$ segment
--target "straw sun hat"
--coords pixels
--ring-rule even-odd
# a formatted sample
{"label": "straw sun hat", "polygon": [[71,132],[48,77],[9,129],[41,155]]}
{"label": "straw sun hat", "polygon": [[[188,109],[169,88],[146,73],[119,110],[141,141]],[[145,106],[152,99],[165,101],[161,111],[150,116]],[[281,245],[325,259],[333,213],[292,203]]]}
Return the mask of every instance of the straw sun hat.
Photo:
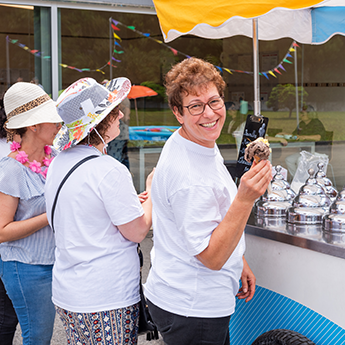
{"label": "straw sun hat", "polygon": [[92,78],[84,78],[77,81],[70,86],[61,94],[57,100],[57,110],[65,124],[58,133],[54,141],[54,147],[60,151],[74,146],[83,139],[118,105],[126,98],[131,88],[131,82],[126,78],[117,78],[110,81],[104,86],[98,83]]}
{"label": "straw sun hat", "polygon": [[39,86],[31,83],[23,82],[17,82],[8,89],[4,96],[4,106],[7,117],[6,128],[9,129],[16,129],[31,126],[42,123],[58,123],[62,121],[56,110],[55,103],[43,89]]}

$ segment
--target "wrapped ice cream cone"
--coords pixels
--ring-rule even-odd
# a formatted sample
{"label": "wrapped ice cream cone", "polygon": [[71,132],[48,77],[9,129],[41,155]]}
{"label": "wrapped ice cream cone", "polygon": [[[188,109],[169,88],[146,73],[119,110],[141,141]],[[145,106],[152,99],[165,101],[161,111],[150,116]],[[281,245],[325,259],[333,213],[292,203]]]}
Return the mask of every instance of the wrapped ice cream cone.
{"label": "wrapped ice cream cone", "polygon": [[263,139],[261,136],[254,141],[249,143],[245,149],[244,158],[247,162],[251,162],[253,159],[257,164],[260,160],[264,159],[268,159],[269,155],[270,155],[271,149],[269,148],[269,144],[267,139]]}

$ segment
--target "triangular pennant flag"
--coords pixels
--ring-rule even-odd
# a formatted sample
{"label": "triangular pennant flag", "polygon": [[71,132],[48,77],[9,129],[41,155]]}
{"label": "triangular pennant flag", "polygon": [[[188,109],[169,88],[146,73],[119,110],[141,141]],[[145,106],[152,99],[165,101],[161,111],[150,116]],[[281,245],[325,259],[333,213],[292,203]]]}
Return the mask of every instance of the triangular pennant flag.
{"label": "triangular pennant flag", "polygon": [[188,55],[187,55],[186,56],[188,59],[192,57]]}
{"label": "triangular pennant flag", "polygon": [[281,74],[281,72],[276,68],[273,70],[277,73]]}
{"label": "triangular pennant flag", "polygon": [[286,56],[288,57],[292,57],[293,56],[289,53],[288,52]]}
{"label": "triangular pennant flag", "polygon": [[214,66],[221,72],[223,72],[222,68],[218,66]]}
{"label": "triangular pennant flag", "polygon": [[[111,65],[112,67],[117,68],[117,66],[113,65]],[[110,61],[106,64],[109,65],[110,65]]]}
{"label": "triangular pennant flag", "polygon": [[135,30],[135,27],[133,26],[127,26],[128,29]]}
{"label": "triangular pennant flag", "polygon": [[116,45],[122,48],[122,46],[116,41],[115,40],[115,45]]}
{"label": "triangular pennant flag", "polygon": [[115,38],[120,40],[121,42],[122,40],[116,33],[115,35],[115,31],[113,34]]}
{"label": "triangular pennant flag", "polygon": [[143,34],[145,37],[149,37],[150,35],[150,33],[144,33]]}
{"label": "triangular pennant flag", "polygon": [[170,47],[170,49],[173,53],[175,56],[179,53],[178,52],[176,49]]}
{"label": "triangular pennant flag", "polygon": [[276,78],[277,78],[273,72],[271,71],[269,71],[269,75],[270,74]]}
{"label": "triangular pennant flag", "polygon": [[113,60],[117,62],[121,62],[122,61],[115,58],[113,56],[112,59]]}
{"label": "triangular pennant flag", "polygon": [[34,54],[38,52],[38,50],[31,50],[31,53]]}
{"label": "triangular pennant flag", "polygon": [[156,42],[162,44],[160,43],[164,43],[162,41],[155,39]]}
{"label": "triangular pennant flag", "polygon": [[112,18],[112,22],[113,22],[115,26],[117,26],[119,22],[113,19]]}
{"label": "triangular pennant flag", "polygon": [[299,47],[299,46],[295,41],[293,44],[294,47]]}
{"label": "triangular pennant flag", "polygon": [[291,52],[295,52],[295,49],[291,47],[289,50]]}
{"label": "triangular pennant flag", "polygon": [[259,76],[262,76],[262,74],[263,73],[259,72]]}
{"label": "triangular pennant flag", "polygon": [[113,24],[111,24],[112,29],[115,30],[120,31],[120,29]]}
{"label": "triangular pennant flag", "polygon": [[15,44],[16,43],[19,41],[14,39],[10,41],[12,42],[11,43]]}
{"label": "triangular pennant flag", "polygon": [[97,72],[102,72],[100,73],[104,74],[106,73],[99,69],[96,69]]}
{"label": "triangular pennant flag", "polygon": [[263,75],[268,79],[269,79],[266,73],[264,72],[262,72]]}
{"label": "triangular pennant flag", "polygon": [[286,72],[286,71],[282,65],[281,63],[278,67],[280,68]]}
{"label": "triangular pennant flag", "polygon": [[230,69],[226,68],[223,68],[224,70],[231,74],[233,74]]}
{"label": "triangular pennant flag", "polygon": [[292,64],[292,62],[288,61],[290,60],[284,59],[282,60],[287,63]]}
{"label": "triangular pennant flag", "polygon": [[63,64],[59,63],[61,64],[59,65],[65,68],[69,66],[65,64]]}
{"label": "triangular pennant flag", "polygon": [[88,68],[83,68],[82,71],[90,71],[90,69]]}
{"label": "triangular pennant flag", "polygon": [[114,49],[114,53],[121,54],[125,52],[123,51],[118,51]]}

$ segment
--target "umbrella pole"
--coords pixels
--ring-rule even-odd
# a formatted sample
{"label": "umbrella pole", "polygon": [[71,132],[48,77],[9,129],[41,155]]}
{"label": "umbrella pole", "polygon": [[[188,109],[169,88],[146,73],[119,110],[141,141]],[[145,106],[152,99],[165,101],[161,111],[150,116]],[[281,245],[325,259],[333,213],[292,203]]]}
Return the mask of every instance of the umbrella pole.
{"label": "umbrella pole", "polygon": [[253,28],[253,55],[254,77],[254,115],[259,116],[261,116],[260,99],[260,94],[259,73],[259,63],[258,30],[258,19],[256,18],[252,20]]}
{"label": "umbrella pole", "polygon": [[[298,78],[297,61],[297,49],[295,48],[294,54],[294,58],[295,76],[295,83],[296,101],[296,115],[297,127],[299,130],[299,111],[298,88]],[[302,86],[302,95],[303,93],[303,84]]]}
{"label": "umbrella pole", "polygon": [[137,102],[135,97],[134,101],[135,105],[136,116],[137,126],[139,126],[138,112],[137,107]]}

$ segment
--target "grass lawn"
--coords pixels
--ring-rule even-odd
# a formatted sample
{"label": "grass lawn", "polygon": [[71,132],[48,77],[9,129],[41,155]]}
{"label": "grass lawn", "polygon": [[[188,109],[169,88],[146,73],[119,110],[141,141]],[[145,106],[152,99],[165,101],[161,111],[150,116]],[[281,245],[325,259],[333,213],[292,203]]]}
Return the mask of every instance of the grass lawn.
{"label": "grass lawn", "polygon": [[[148,110],[138,110],[139,126],[161,125],[172,126],[178,126],[179,124],[170,109],[152,110],[146,109]],[[333,131],[333,141],[345,141],[345,112],[318,112],[318,117],[325,127],[326,131]],[[296,119],[296,115],[293,111],[291,119],[288,112],[273,112],[263,111],[261,115],[269,117],[268,129],[277,128],[281,129],[285,132],[292,133],[296,127],[297,124]],[[217,142],[219,144],[233,144],[235,141],[231,134],[227,134],[227,129],[230,122],[230,117],[228,116],[226,120],[221,134]],[[131,110],[130,126],[137,126],[135,110]],[[130,142],[130,146],[149,145],[154,143],[151,142],[142,143],[137,142]],[[156,142],[154,145],[160,144]]]}

